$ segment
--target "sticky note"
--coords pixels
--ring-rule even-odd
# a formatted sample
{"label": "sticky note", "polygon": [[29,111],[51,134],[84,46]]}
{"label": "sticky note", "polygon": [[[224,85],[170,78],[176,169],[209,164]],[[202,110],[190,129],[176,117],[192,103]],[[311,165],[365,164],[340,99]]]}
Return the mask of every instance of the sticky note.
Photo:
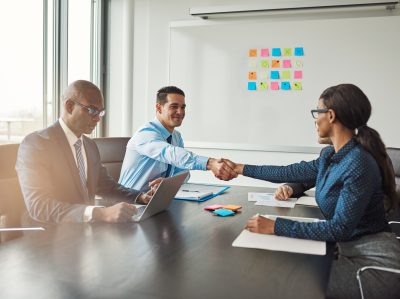
{"label": "sticky note", "polygon": [[303,47],[296,47],[294,51],[294,55],[297,56],[304,56],[304,51]]}
{"label": "sticky note", "polygon": [[300,82],[293,82],[293,90],[302,90],[302,83]]}
{"label": "sticky note", "polygon": [[233,211],[237,211],[243,207],[239,205],[224,205],[223,208],[226,209]]}
{"label": "sticky note", "polygon": [[291,68],[291,60],[283,60],[283,68]]}
{"label": "sticky note", "polygon": [[232,211],[227,209],[221,208],[222,209],[218,209],[214,211],[213,212],[213,213],[219,216],[225,217],[226,216],[230,216],[235,214],[236,213]]}
{"label": "sticky note", "polygon": [[248,67],[251,69],[256,69],[257,65],[257,59],[251,58],[250,58],[248,63]]}
{"label": "sticky note", "polygon": [[260,61],[261,67],[266,68],[270,67],[269,66],[269,60],[265,59],[263,59]]}
{"label": "sticky note", "polygon": [[249,57],[257,57],[257,49],[250,49],[249,52]]}
{"label": "sticky note", "polygon": [[257,90],[256,86],[256,82],[248,82],[248,90]]}
{"label": "sticky note", "polygon": [[272,51],[272,56],[281,56],[281,49],[279,48],[273,48]]}
{"label": "sticky note", "polygon": [[302,71],[300,70],[296,70],[298,71],[294,71],[294,79],[302,79]]}
{"label": "sticky note", "polygon": [[302,68],[303,64],[304,63],[300,60],[296,60],[294,64],[295,66],[295,68]]}
{"label": "sticky note", "polygon": [[290,76],[291,74],[289,70],[284,70],[286,71],[282,71],[281,74],[281,78],[284,79],[290,79]]}
{"label": "sticky note", "polygon": [[279,75],[279,71],[271,71],[270,76],[271,79],[279,79],[280,78]]}
{"label": "sticky note", "polygon": [[284,90],[290,90],[290,82],[283,81],[285,82],[281,82],[281,89]]}
{"label": "sticky note", "polygon": [[277,82],[271,82],[270,86],[271,90],[279,90],[279,83]]}
{"label": "sticky note", "polygon": [[272,68],[280,68],[280,60],[272,60]]}
{"label": "sticky note", "polygon": [[267,82],[259,82],[259,87],[258,85],[259,89],[260,90],[267,90],[268,89],[268,85]]}
{"label": "sticky note", "polygon": [[249,72],[248,75],[248,80],[257,80],[257,73],[255,72]]}
{"label": "sticky note", "polygon": [[292,56],[292,48],[284,48],[283,51],[283,56]]}
{"label": "sticky note", "polygon": [[261,52],[260,56],[263,57],[268,57],[269,55],[269,49],[267,48],[263,48],[262,50],[261,48]]}
{"label": "sticky note", "polygon": [[206,210],[213,211],[224,207],[221,205],[215,204],[213,205],[207,206],[203,209]]}

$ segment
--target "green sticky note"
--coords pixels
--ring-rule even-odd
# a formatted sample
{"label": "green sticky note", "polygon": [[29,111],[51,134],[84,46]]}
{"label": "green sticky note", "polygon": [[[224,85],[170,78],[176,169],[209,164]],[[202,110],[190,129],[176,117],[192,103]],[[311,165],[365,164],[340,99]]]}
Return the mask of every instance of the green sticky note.
{"label": "green sticky note", "polygon": [[286,70],[284,71],[282,71],[281,74],[281,78],[284,79],[290,79],[290,71]]}
{"label": "green sticky note", "polygon": [[292,56],[292,48],[284,48],[283,51],[283,56]]}
{"label": "green sticky note", "polygon": [[270,67],[269,66],[269,60],[265,59],[262,59],[261,62],[261,67],[266,68]]}
{"label": "green sticky note", "polygon": [[296,90],[302,90],[302,83],[300,82],[293,82],[293,88],[291,89]]}
{"label": "green sticky note", "polygon": [[259,82],[259,90],[267,90],[268,89],[268,85],[267,82]]}

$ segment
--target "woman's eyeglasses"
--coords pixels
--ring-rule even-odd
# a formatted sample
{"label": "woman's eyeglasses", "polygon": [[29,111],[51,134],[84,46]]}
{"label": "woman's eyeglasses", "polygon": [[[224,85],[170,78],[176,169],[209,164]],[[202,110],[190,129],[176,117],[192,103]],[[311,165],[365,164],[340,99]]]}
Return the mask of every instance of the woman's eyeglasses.
{"label": "woman's eyeglasses", "polygon": [[313,109],[311,110],[311,114],[314,119],[317,119],[320,112],[321,113],[325,113],[329,111],[329,109],[327,108],[323,108],[319,109]]}

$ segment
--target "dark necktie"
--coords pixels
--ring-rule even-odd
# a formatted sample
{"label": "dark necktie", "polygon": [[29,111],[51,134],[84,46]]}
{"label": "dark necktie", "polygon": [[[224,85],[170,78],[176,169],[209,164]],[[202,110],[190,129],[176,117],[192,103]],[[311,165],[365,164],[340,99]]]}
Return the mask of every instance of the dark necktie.
{"label": "dark necktie", "polygon": [[82,142],[79,138],[74,145],[76,153],[77,163],[78,168],[79,172],[80,179],[82,186],[86,193],[88,192],[86,183],[86,179],[84,162],[82,152]]}
{"label": "dark necktie", "polygon": [[[169,177],[171,173],[171,168],[172,168],[171,164],[168,164],[167,171],[166,169],[165,177]],[[167,139],[167,141],[170,145],[172,140],[172,135],[170,135]]]}

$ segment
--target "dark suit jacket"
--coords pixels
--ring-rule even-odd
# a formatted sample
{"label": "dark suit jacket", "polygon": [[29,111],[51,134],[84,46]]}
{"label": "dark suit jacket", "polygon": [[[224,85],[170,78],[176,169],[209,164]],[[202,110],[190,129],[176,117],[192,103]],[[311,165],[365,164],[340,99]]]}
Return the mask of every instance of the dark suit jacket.
{"label": "dark suit jacket", "polygon": [[87,158],[87,181],[88,195],[84,191],[80,181],[78,169],[69,144],[62,128],[57,120],[55,124],[41,131],[35,132],[25,137],[20,146],[17,159],[16,168],[26,206],[31,217],[36,220],[47,222],[82,222],[84,211],[87,205],[93,204],[95,194],[114,200],[132,202],[136,199],[140,192],[132,189],[126,188],[116,182],[109,176],[105,167],[101,164],[99,152],[97,146],[90,138],[82,136]]}

